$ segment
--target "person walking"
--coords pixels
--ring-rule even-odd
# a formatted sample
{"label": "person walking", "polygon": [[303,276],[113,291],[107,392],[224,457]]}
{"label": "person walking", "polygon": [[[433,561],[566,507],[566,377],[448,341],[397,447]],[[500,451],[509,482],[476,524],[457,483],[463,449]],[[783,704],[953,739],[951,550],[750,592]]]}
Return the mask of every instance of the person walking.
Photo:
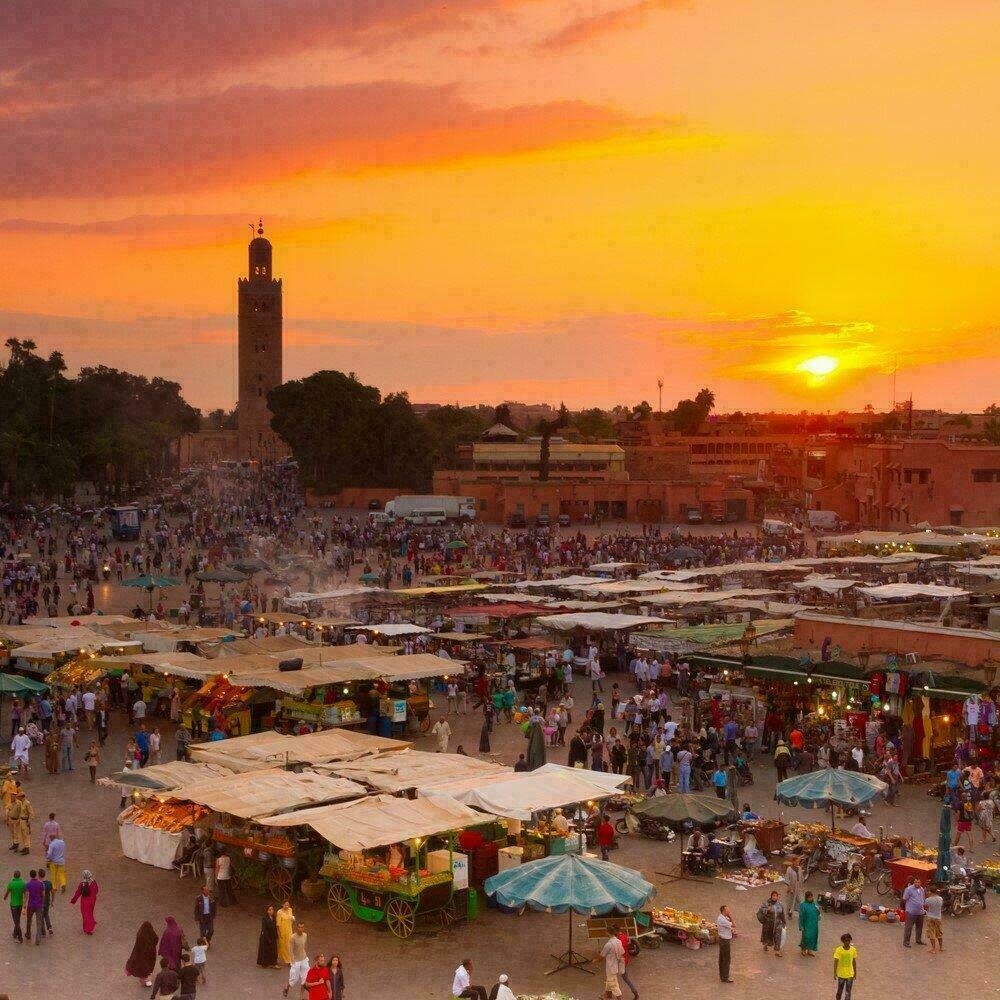
{"label": "person walking", "polygon": [[126,975],[142,980],[146,987],[150,987],[152,983],[151,978],[156,968],[158,937],[150,921],[144,921],[140,926],[137,932],[132,950],[125,966]]}
{"label": "person walking", "polygon": [[174,917],[168,916],[166,920],[165,927],[160,937],[157,953],[167,964],[168,968],[175,971],[179,970],[184,936],[182,930]]}
{"label": "person walking", "polygon": [[718,965],[720,980],[724,983],[732,983],[731,972],[731,948],[735,927],[729,907],[723,903],[716,920],[719,950]]}
{"label": "person walking", "polygon": [[821,912],[819,907],[814,900],[814,895],[812,891],[806,891],[803,902],[799,905],[798,914],[798,923],[801,935],[800,940],[800,951],[803,956],[816,956],[818,949],[818,940]]}
{"label": "person walking", "polygon": [[32,923],[35,923],[35,946],[41,945],[41,939],[45,934],[43,912],[44,914],[45,888],[38,871],[31,870],[25,888],[26,914],[25,937],[29,943],[32,936]]}
{"label": "person walking", "polygon": [[782,957],[781,950],[785,934],[786,922],[785,910],[780,901],[778,891],[772,891],[768,900],[761,904],[757,912],[757,917],[762,927],[760,940],[765,954],[773,946],[775,957]]}
{"label": "person walking", "polygon": [[100,750],[97,740],[91,740],[87,751],[84,758],[89,770],[91,784],[96,783],[96,776],[97,770],[100,760]]}
{"label": "person walking", "polygon": [[331,1000],[344,1000],[346,992],[343,963],[338,955],[332,955],[328,963],[328,967],[330,975]]}
{"label": "person walking", "polygon": [[48,863],[49,874],[53,887],[53,891],[65,892],[67,883],[65,862],[66,858],[66,845],[60,833],[50,841],[46,851],[46,859]]}
{"label": "person walking", "polygon": [[194,963],[191,953],[184,951],[182,955],[181,967],[178,971],[179,984],[179,991],[176,996],[176,1000],[195,1000],[197,993],[197,986],[200,976],[199,970]]}
{"label": "person walking", "polygon": [[678,792],[683,793],[690,793],[690,782],[692,763],[692,752],[685,745],[678,753],[676,758],[679,770],[678,785]]}
{"label": "person walking", "polygon": [[232,866],[231,859],[227,853],[220,851],[215,860],[215,879],[221,899],[221,905],[226,906],[232,905],[236,902],[232,886]]}
{"label": "person walking", "polygon": [[913,929],[916,928],[916,943],[924,946],[923,935],[923,930],[925,915],[925,892],[922,886],[918,882],[916,876],[911,876],[906,887],[902,893],[905,915],[903,943],[904,947],[911,948],[911,938]]}
{"label": "person walking", "polygon": [[291,959],[288,982],[283,991],[283,996],[287,997],[290,989],[294,988],[300,991],[304,984],[309,970],[309,963],[307,947],[308,941],[304,923],[299,921],[290,939],[290,947]]}
{"label": "person walking", "polygon": [[69,903],[73,904],[80,903],[82,927],[85,934],[92,935],[96,927],[95,910],[99,887],[92,874],[89,870],[83,870],[82,879]]}
{"label": "person walking", "polygon": [[23,943],[23,934],[21,924],[21,917],[23,908],[26,882],[22,879],[20,870],[15,870],[5,889],[3,899],[9,903],[14,929],[12,936],[19,943]]}
{"label": "person walking", "polygon": [[260,968],[278,968],[278,932],[273,905],[268,905],[261,919],[261,924],[258,941],[258,947],[256,963]]}
{"label": "person walking", "polygon": [[778,739],[776,747],[773,757],[778,783],[786,779],[791,760],[791,753],[787,745],[783,739]]}
{"label": "person walking", "polygon": [[201,937],[210,943],[214,933],[214,922],[217,911],[217,904],[209,889],[208,885],[204,885],[194,904],[194,916],[198,923]]}
{"label": "person walking", "polygon": [[76,734],[76,729],[68,719],[66,723],[62,728],[60,734],[60,767],[62,771],[73,771],[73,749],[75,744]]}
{"label": "person walking", "polygon": [[290,944],[295,924],[295,915],[289,900],[285,900],[275,915],[277,931],[277,962],[282,965],[289,965],[291,961],[291,951]]}
{"label": "person walking", "polygon": [[621,927],[614,927],[613,931],[617,936],[623,947],[623,969],[621,975],[621,981],[629,987],[633,995],[633,1000],[638,1000],[639,994],[634,984],[631,980],[628,969],[631,958],[628,947],[629,943],[629,939],[627,933]]}
{"label": "person walking", "polygon": [[834,974],[837,985],[836,1000],[851,1000],[853,987],[858,975],[858,953],[852,942],[852,934],[846,933],[841,936],[841,945],[834,950]]}
{"label": "person walking", "polygon": [[619,998],[623,996],[619,983],[619,975],[625,970],[624,959],[624,949],[620,940],[615,933],[611,933],[601,950],[601,956],[605,961],[605,988],[612,997]]}
{"label": "person walking", "polygon": [[158,996],[166,998],[173,998],[179,988],[180,982],[177,972],[170,967],[166,959],[162,958],[160,962],[160,970],[153,981],[152,991],[149,999],[154,1000]]}

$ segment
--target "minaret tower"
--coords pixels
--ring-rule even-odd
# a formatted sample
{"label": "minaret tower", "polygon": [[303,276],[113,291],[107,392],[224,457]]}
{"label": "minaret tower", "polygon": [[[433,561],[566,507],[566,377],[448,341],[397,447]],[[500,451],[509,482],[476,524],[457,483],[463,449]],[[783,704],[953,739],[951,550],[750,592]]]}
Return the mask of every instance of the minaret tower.
{"label": "minaret tower", "polygon": [[240,458],[266,462],[273,461],[285,453],[285,447],[270,428],[271,415],[267,400],[268,392],[282,383],[282,284],[272,276],[272,244],[264,236],[262,219],[249,246],[248,277],[238,279],[238,437]]}

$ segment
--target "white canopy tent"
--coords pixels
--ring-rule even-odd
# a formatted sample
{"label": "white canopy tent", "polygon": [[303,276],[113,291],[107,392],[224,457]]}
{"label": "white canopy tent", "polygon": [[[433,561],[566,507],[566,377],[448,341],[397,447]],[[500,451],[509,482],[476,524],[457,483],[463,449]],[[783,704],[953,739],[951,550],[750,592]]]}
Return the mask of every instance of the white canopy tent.
{"label": "white canopy tent", "polygon": [[575,629],[581,629],[593,632],[626,630],[657,624],[669,625],[674,623],[667,619],[640,615],[616,614],[604,612],[590,612],[543,616],[536,619],[537,623],[545,628],[563,632],[569,632]]}
{"label": "white canopy tent", "polygon": [[872,587],[859,587],[858,592],[875,601],[905,599],[920,597],[927,597],[941,599],[951,599],[966,596],[970,593],[962,588],[941,585],[896,583]]}
{"label": "white canopy tent", "polygon": [[376,635],[393,637],[413,635],[430,634],[434,630],[406,622],[398,623],[385,623],[377,625],[354,625],[346,627],[346,631],[366,631]]}

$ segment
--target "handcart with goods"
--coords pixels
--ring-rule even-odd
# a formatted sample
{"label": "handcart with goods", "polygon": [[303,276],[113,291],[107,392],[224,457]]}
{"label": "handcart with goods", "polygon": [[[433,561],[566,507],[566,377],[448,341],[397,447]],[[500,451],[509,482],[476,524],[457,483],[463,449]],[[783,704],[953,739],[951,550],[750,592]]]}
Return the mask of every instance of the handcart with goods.
{"label": "handcart with goods", "polygon": [[315,877],[322,862],[324,847],[315,835],[291,835],[230,816],[223,816],[212,832],[212,837],[217,846],[231,857],[233,882],[237,888],[251,889],[263,895],[270,895],[277,903],[291,899],[295,890],[304,880]]}
{"label": "handcart with goods", "polygon": [[701,915],[667,906],[660,908],[653,908],[650,912],[652,925],[663,940],[679,942],[690,948],[699,948],[703,945],[718,943],[718,930],[715,924]]}

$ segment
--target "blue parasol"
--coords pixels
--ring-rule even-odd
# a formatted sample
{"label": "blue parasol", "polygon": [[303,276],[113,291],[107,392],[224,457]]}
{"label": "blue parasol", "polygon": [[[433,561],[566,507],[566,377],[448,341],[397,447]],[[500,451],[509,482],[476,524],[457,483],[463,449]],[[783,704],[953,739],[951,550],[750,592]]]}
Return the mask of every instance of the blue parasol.
{"label": "blue parasol", "polygon": [[559,964],[553,972],[572,967],[582,969],[590,960],[574,952],[572,946],[572,912],[591,916],[616,912],[628,913],[638,910],[648,902],[656,890],[639,873],[615,864],[576,855],[557,855],[524,864],[490,877],[484,883],[484,891],[504,906],[519,908],[526,905],[532,909],[555,913],[570,912],[568,952],[555,957]]}
{"label": "blue parasol", "polygon": [[836,805],[845,808],[855,808],[883,795],[888,789],[887,784],[871,775],[841,769],[827,768],[784,780],[778,784],[775,797],[780,802],[812,809],[819,808],[833,810]]}

